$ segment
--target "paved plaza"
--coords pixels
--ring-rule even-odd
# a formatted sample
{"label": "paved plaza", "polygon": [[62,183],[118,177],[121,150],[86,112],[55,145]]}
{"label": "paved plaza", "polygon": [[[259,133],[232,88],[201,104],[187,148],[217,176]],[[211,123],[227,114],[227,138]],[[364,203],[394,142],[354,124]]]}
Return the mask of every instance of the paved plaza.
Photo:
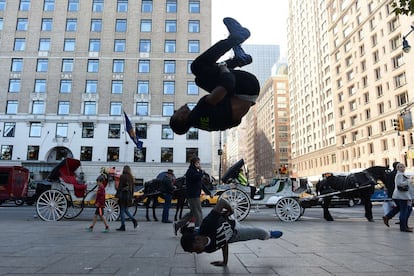
{"label": "paved plaza", "polygon": [[[311,275],[414,275],[414,233],[401,233],[394,219],[388,229],[382,222],[382,209],[380,205],[374,207],[375,223],[367,222],[363,217],[363,210],[361,206],[349,208],[332,208],[331,212],[336,220],[328,223],[322,219],[322,210],[318,208],[307,209],[303,217],[297,222],[285,223],[275,218],[273,209],[252,210],[243,224],[284,231],[283,237],[275,240],[239,242],[230,245],[229,264],[226,268],[211,266],[210,262],[222,259],[221,251],[210,254],[192,254],[184,252],[179,245],[179,237],[174,236],[171,224],[145,221],[143,210],[138,213],[139,228],[134,230],[131,223],[127,224],[127,232],[116,232],[119,222],[110,222],[111,232],[102,234],[103,225],[99,220],[93,233],[84,230],[89,226],[93,213],[93,209],[85,209],[79,218],[54,222],[46,222],[34,217],[34,207],[27,206],[23,207],[0,206],[0,275],[136,275],[286,275],[290,276]],[[413,226],[414,222],[412,217],[409,224]],[[209,212],[209,207],[204,212]]]}

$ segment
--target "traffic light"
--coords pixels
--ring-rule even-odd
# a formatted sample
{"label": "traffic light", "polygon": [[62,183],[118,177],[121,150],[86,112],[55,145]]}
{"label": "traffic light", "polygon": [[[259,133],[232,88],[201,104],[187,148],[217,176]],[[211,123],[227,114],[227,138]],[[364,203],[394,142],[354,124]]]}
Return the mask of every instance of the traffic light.
{"label": "traffic light", "polygon": [[404,123],[404,118],[402,116],[398,116],[398,118],[397,119],[393,119],[393,125],[395,130],[398,131],[403,131],[405,130]]}

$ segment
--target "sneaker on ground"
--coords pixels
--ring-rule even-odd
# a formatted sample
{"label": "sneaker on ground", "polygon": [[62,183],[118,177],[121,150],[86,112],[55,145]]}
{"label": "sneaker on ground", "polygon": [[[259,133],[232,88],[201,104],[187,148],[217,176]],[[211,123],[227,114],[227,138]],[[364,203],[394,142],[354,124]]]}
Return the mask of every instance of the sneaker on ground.
{"label": "sneaker on ground", "polygon": [[241,67],[252,63],[252,57],[244,52],[244,51],[240,45],[238,45],[233,47],[234,57],[233,59],[236,60],[238,67]]}
{"label": "sneaker on ground", "polygon": [[238,44],[240,44],[250,37],[250,31],[246,28],[242,27],[239,22],[238,23],[235,19],[228,17],[227,17],[223,19],[223,22],[227,28],[230,34],[229,38],[230,37],[236,40]]}
{"label": "sneaker on ground", "polygon": [[276,230],[274,231],[270,231],[270,238],[279,238],[284,234],[280,231],[276,231]]}
{"label": "sneaker on ground", "polygon": [[93,228],[92,227],[88,227],[84,229],[87,231],[92,232],[93,230]]}
{"label": "sneaker on ground", "polygon": [[109,232],[109,228],[105,228],[102,232],[103,233],[108,233]]}

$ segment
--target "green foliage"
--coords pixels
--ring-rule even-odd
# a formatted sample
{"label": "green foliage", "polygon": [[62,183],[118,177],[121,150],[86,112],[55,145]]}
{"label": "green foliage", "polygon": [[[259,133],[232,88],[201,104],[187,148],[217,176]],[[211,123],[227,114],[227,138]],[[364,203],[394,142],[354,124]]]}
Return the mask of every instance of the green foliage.
{"label": "green foliage", "polygon": [[393,12],[397,15],[404,15],[409,16],[414,14],[414,0],[396,0],[392,3],[391,4],[392,9],[393,7]]}

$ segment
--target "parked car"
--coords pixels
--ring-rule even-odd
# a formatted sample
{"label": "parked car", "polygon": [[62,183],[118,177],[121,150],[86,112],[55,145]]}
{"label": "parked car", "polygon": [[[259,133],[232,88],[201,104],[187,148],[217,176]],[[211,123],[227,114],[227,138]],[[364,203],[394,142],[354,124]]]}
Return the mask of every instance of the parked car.
{"label": "parked car", "polygon": [[203,192],[205,191],[202,191],[200,198],[202,206],[205,207],[212,206],[210,205],[215,205],[217,202],[219,197],[225,190],[220,189],[218,190],[213,190],[211,191],[212,197],[211,197]]}

